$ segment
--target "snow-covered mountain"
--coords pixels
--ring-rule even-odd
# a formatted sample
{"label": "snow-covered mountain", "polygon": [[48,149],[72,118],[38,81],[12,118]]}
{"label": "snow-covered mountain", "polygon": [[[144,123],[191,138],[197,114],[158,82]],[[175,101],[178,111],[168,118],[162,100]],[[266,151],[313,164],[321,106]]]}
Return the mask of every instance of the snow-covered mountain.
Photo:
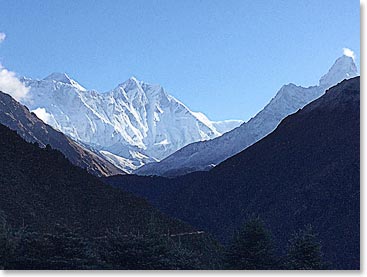
{"label": "snow-covered mountain", "polygon": [[190,111],[185,105],[170,95],[159,85],[153,85],[142,82],[133,77],[121,84],[111,91],[104,93],[86,89],[64,73],[54,73],[42,80],[34,80],[22,77],[21,81],[29,88],[28,99],[23,103],[45,122],[77,141],[81,142],[103,155],[107,160],[129,173],[147,163],[161,160],[190,143],[214,138],[240,125],[242,121],[234,121],[212,122],[203,114]]}
{"label": "snow-covered mountain", "polygon": [[179,150],[160,162],[146,165],[136,171],[137,174],[148,175],[153,175],[174,176],[200,170],[207,170],[228,158],[238,153],[267,135],[275,129],[282,119],[300,109],[323,94],[325,90],[343,80],[357,76],[357,69],[352,57],[344,55],[338,58],[328,72],[320,80],[318,85],[306,88],[291,83],[282,87],[277,93],[275,97],[254,117],[247,122],[220,137],[203,142],[199,142],[193,143]]}

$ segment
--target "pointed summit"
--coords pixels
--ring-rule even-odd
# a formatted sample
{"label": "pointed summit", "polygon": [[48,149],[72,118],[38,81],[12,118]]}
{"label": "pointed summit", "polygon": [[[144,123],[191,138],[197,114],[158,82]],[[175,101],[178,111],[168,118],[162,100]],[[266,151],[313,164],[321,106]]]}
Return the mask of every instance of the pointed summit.
{"label": "pointed summit", "polygon": [[62,83],[71,85],[78,89],[82,91],[83,91],[87,90],[79,84],[79,83],[72,79],[65,73],[54,72],[42,80],[51,81],[61,82]]}
{"label": "pointed summit", "polygon": [[43,79],[46,80],[52,80],[65,83],[69,83],[70,85],[71,78],[65,73],[56,72],[52,73],[48,76],[45,78]]}
{"label": "pointed summit", "polygon": [[116,88],[122,88],[127,91],[134,89],[140,86],[142,82],[138,80],[135,76],[131,76],[130,78],[123,82],[119,84]]}
{"label": "pointed summit", "polygon": [[132,76],[127,80],[130,81],[138,83],[141,82],[134,76]]}
{"label": "pointed summit", "polygon": [[129,95],[136,95],[136,92],[138,92],[149,95],[154,95],[161,94],[167,96],[167,94],[164,90],[161,85],[157,84],[150,84],[143,81],[138,80],[135,76],[133,76],[128,79],[122,83],[117,86],[117,88],[122,88]]}
{"label": "pointed summit", "polygon": [[319,80],[319,85],[325,88],[326,89],[340,82],[345,79],[349,79],[358,75],[357,67],[356,67],[353,56],[345,54],[344,52],[344,55],[338,58],[333,65],[325,75],[321,77],[320,82]]}

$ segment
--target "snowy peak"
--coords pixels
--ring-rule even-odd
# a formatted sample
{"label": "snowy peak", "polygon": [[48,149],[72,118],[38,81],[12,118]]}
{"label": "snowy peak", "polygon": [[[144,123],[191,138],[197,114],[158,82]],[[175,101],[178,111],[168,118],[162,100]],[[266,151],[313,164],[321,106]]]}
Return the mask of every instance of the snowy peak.
{"label": "snowy peak", "polygon": [[169,96],[168,95],[163,88],[163,87],[157,84],[151,84],[138,80],[136,77],[132,76],[127,80],[119,85],[118,86],[115,90],[118,89],[122,89],[126,92],[128,96],[133,96],[137,94],[143,94],[147,96],[155,96],[159,95],[165,97]]}
{"label": "snowy peak", "polygon": [[87,90],[79,84],[79,83],[72,79],[65,73],[54,72],[42,80],[48,81],[52,81],[59,82],[70,85],[82,91],[83,91]]}
{"label": "snowy peak", "polygon": [[71,78],[65,73],[55,72],[47,76],[44,80],[48,80],[61,82],[70,84],[71,82]]}
{"label": "snowy peak", "polygon": [[118,86],[118,87],[123,88],[126,90],[128,90],[133,89],[139,87],[140,89],[141,85],[141,82],[135,77],[134,76],[130,77],[130,78],[119,85]]}
{"label": "snowy peak", "polygon": [[37,111],[39,116],[51,125],[65,134],[91,148],[119,167],[129,172],[149,162],[161,160],[184,146],[193,142],[207,140],[223,134],[217,128],[227,132],[233,126],[232,122],[223,122],[215,123],[206,118],[198,118],[189,108],[169,94],[168,95],[161,85],[149,84],[132,77],[119,85],[113,90],[103,93],[86,90],[64,73],[54,73],[42,80],[23,79],[24,83],[30,87],[29,95],[32,99],[31,103],[26,103],[31,111]]}
{"label": "snowy peak", "polygon": [[344,55],[337,59],[333,65],[325,75],[320,78],[319,84],[321,87],[328,88],[336,84],[342,80],[347,79],[349,79],[358,75],[358,73],[356,65],[352,56]]}

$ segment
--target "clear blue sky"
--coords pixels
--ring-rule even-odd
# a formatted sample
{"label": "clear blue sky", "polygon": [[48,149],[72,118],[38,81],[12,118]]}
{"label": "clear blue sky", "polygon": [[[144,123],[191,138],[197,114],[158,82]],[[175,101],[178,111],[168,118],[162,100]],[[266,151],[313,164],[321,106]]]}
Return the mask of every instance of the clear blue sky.
{"label": "clear blue sky", "polygon": [[234,118],[247,120],[263,107],[283,84],[291,82],[305,86],[317,84],[319,78],[342,53],[343,46],[355,51],[359,63],[360,3],[355,0],[271,0],[218,0],[111,0],[101,1],[83,0],[56,1],[0,0],[0,31],[7,35],[6,40],[0,44],[0,62],[7,68],[25,76],[42,78],[53,72],[65,72],[88,88],[106,92],[131,76],[152,83],[159,83],[170,93],[194,110],[203,112],[215,120]]}

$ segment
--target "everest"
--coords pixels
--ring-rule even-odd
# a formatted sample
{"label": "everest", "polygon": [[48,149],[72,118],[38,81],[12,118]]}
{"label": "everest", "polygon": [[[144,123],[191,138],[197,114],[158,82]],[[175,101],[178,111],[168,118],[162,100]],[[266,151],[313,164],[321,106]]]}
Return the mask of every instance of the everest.
{"label": "everest", "polygon": [[29,88],[28,99],[21,102],[46,123],[97,153],[116,166],[129,173],[148,163],[160,161],[181,148],[193,142],[208,140],[222,135],[243,123],[241,120],[230,120],[215,122],[208,119],[203,113],[193,112],[181,102],[170,95],[159,85],[148,84],[132,77],[112,90],[104,93],[93,90],[88,90],[64,73],[54,73],[41,80],[34,80],[25,77],[21,78],[22,83]]}
{"label": "everest", "polygon": [[227,133],[222,136],[206,141],[193,143],[179,150],[173,154],[159,162],[149,164],[142,167],[135,172],[138,174],[145,175],[177,176],[191,172],[210,169],[221,162],[245,149],[271,133],[285,117],[296,112],[309,103],[323,95],[325,90],[345,79],[347,79],[357,76],[357,68],[352,57],[344,55],[335,61],[333,65],[325,75],[321,77],[318,85],[305,88],[291,83],[283,86],[277,93],[275,97],[257,114],[247,122]]}

